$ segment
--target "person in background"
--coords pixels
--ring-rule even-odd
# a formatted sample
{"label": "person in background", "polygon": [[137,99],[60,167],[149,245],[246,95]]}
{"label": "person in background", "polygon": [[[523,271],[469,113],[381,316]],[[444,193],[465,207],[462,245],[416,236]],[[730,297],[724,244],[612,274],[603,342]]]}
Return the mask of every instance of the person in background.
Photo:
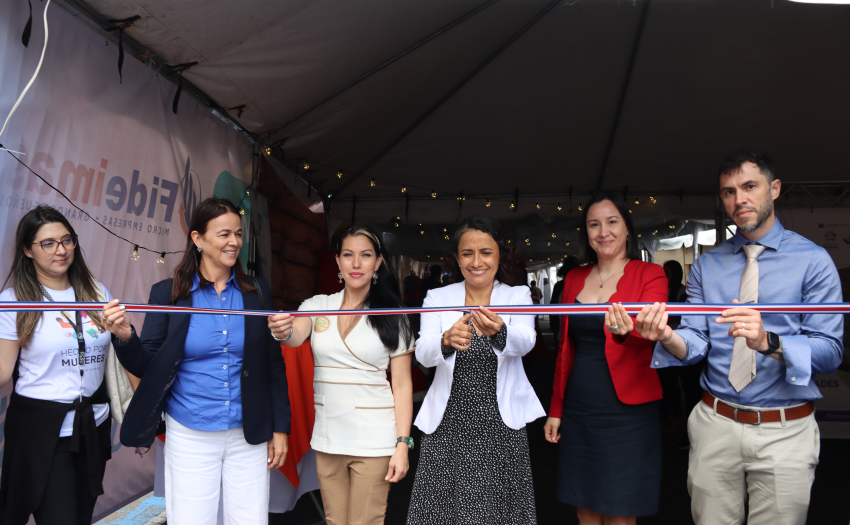
{"label": "person in background", "polygon": [[[580,266],[577,257],[571,255],[565,258],[561,266],[557,272],[558,282],[554,284],[550,304],[563,303],[563,298],[564,280],[567,274],[572,270]],[[550,316],[550,326],[553,333],[557,348],[560,348],[561,326],[563,320],[563,316]]]}
{"label": "person in background", "polygon": [[[677,303],[686,302],[687,298],[686,287],[682,282],[684,277],[684,271],[682,266],[677,260],[668,260],[663,264],[663,268],[668,281],[668,303]],[[681,316],[670,316],[667,324],[676,329],[681,321]]]}
{"label": "person in background", "polygon": [[[166,432],[165,475],[166,510],[169,523],[184,525],[216,525],[220,495],[223,499],[224,525],[264,525],[268,523],[269,470],[284,465],[291,417],[286,374],[280,346],[268,329],[263,316],[147,313],[140,338],[124,316],[118,301],[112,301],[104,308],[103,315],[121,364],[142,379],[124,418],[120,440],[125,446],[151,447],[164,411]],[[271,290],[263,278],[246,276],[238,257],[243,242],[240,212],[229,200],[211,197],[200,203],[192,215],[183,256],[172,277],[152,286],[149,304],[233,310],[273,310]]]}
{"label": "person in background", "polygon": [[525,424],[546,415],[523,371],[521,358],[534,347],[535,339],[532,315],[498,315],[487,309],[488,305],[531,305],[529,289],[524,285],[524,273],[516,267],[514,255],[499,224],[487,217],[474,216],[461,223],[452,240],[457,272],[464,281],[429,291],[424,307],[467,305],[471,313],[455,311],[423,313],[420,336],[416,343],[416,357],[423,365],[436,368],[435,378],[414,423],[424,432],[407,521],[411,525],[475,524],[532,525],[536,522],[533,485]]}
{"label": "person in background", "polygon": [[407,306],[413,307],[417,306],[420,296],[419,292],[420,290],[420,278],[417,276],[415,271],[411,270],[409,275],[405,278],[403,283],[404,295],[404,301]]}
{"label": "person in background", "polygon": [[[702,364],[683,367],[668,367],[657,370],[662,384],[664,395],[661,403],[662,429],[668,433],[678,434],[675,440],[676,446],[681,449],[687,449],[689,445],[686,430],[682,423],[701,397],[702,390],[699,384],[699,380]],[[681,264],[675,260],[668,260],[662,265],[668,280],[668,303],[682,303],[687,301],[686,287],[682,283],[685,274]],[[669,316],[668,325],[675,329],[681,321],[681,316]]]}
{"label": "person in background", "polygon": [[623,307],[622,302],[653,302],[666,300],[667,281],[661,266],[641,261],[636,234],[625,202],[610,195],[598,195],[588,203],[582,216],[580,239],[583,266],[570,272],[564,280],[564,304],[611,303],[605,315],[574,315],[565,317],[563,342],[556,362],[553,394],[543,436],[550,442],[560,444],[558,499],[576,507],[580,525],[634,525],[637,517],[657,513],[661,483],[661,434],[659,424],[659,402],[663,394],[657,373],[649,366],[653,344],[633,331],[634,323]]}
{"label": "person in background", "polygon": [[529,287],[531,291],[531,295],[533,304],[543,304],[543,293],[537,285],[536,279],[529,282]]}
{"label": "person in background", "polygon": [[687,315],[675,332],[669,325],[664,303],[644,307],[635,320],[641,337],[658,342],[652,360],[652,367],[682,366],[707,361],[702,373],[703,399],[691,413],[687,424],[690,441],[688,483],[693,521],[698,525],[743,523],[780,525],[805,524],[820,446],[820,436],[813,401],[822,397],[815,379],[817,373],[833,373],[843,360],[843,316],[836,314],[762,314],[742,303],[842,303],[839,275],[828,252],[802,236],[785,229],[776,218],[773,203],[781,193],[781,181],[775,178],[771,158],[759,152],[740,150],[729,155],[721,162],[718,177],[720,198],[727,214],[737,225],[735,236],[695,260],[688,279],[687,293],[689,303],[742,304],[715,317]]}
{"label": "person in background", "polygon": [[[15,381],[3,427],[5,439],[0,490],[0,524],[23,525],[33,516],[38,525],[90,525],[97,497],[104,493],[103,480],[106,463],[111,457],[111,420],[104,378],[104,364],[110,341],[105,335],[100,312],[4,312],[0,313],[0,386],[14,377]],[[89,271],[76,232],[64,215],[51,207],[39,206],[23,215],[17,226],[12,267],[3,286],[12,285],[0,294],[0,301],[101,302],[113,299],[108,291]]]}
{"label": "person in background", "polygon": [[[390,485],[404,478],[409,468],[408,451],[414,446],[410,431],[412,419],[412,390],[411,369],[413,336],[405,315],[349,315],[293,318],[288,314],[279,314],[269,318],[269,328],[290,347],[298,347],[310,336],[315,365],[314,378],[316,417],[311,444],[316,453],[317,473],[327,522],[336,525],[364,525],[384,522]],[[332,242],[344,289],[333,295],[317,295],[303,302],[298,310],[347,310],[375,308],[403,308],[395,275],[384,256],[377,234],[369,227],[353,225],[339,233]],[[392,383],[387,381],[388,369],[391,373]]]}
{"label": "person in background", "polygon": [[439,288],[443,286],[441,279],[443,271],[440,265],[435,264],[430,267],[430,273],[422,282],[420,289],[420,297],[424,300],[429,290]]}

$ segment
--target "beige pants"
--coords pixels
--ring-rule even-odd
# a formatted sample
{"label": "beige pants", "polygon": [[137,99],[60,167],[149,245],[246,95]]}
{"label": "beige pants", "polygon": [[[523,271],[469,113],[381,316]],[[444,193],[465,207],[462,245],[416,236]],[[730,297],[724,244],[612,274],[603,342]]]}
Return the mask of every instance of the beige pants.
{"label": "beige pants", "polygon": [[317,451],[316,455],[317,473],[326,519],[328,525],[383,525],[386,512],[387,501],[390,485],[385,479],[388,470],[390,457],[361,457],[322,453]]}
{"label": "beige pants", "polygon": [[748,525],[805,525],[814,473],[818,462],[820,443],[819,430],[813,415],[786,422],[784,428],[781,422],[754,425],[739,423],[714,413],[713,408],[700,401],[688,419],[688,434],[691,445],[689,456],[688,487],[691,498],[692,515],[696,525],[730,525],[744,523],[745,501],[749,495]]}

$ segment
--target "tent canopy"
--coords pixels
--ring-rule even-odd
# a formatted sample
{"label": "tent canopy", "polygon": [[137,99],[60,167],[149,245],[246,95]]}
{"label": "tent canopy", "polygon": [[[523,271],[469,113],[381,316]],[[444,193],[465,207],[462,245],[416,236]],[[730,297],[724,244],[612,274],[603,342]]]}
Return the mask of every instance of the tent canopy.
{"label": "tent canopy", "polygon": [[778,175],[787,189],[780,206],[842,206],[849,179],[850,157],[842,153],[850,117],[850,6],[798,4],[784,0],[572,0],[431,0],[424,2],[306,0],[286,2],[231,0],[87,0],[63,0],[107,20],[141,16],[126,34],[169,64],[199,62],[184,73],[186,79],[228,112],[294,172],[284,176],[309,182],[336,219],[407,225],[414,242],[420,222],[440,239],[442,228],[475,213],[510,222],[528,222],[541,240],[551,229],[575,230],[579,204],[597,189],[624,194],[646,231],[662,228],[667,236],[679,234],[685,219],[713,219],[716,210],[717,164],[727,153],[745,146],[773,156]]}

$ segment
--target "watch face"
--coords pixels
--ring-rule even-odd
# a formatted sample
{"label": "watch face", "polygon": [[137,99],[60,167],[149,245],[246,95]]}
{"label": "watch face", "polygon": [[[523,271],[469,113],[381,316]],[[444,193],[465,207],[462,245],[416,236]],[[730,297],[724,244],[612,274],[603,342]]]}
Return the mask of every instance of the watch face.
{"label": "watch face", "polygon": [[771,350],[775,350],[779,348],[781,344],[779,338],[776,334],[771,332],[767,332],[768,345]]}

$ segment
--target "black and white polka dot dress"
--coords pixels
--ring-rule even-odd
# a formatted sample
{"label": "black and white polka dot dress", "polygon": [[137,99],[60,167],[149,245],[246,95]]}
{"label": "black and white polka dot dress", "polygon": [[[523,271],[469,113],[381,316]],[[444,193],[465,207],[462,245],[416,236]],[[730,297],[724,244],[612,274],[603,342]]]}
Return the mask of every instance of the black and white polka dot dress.
{"label": "black and white polka dot dress", "polygon": [[[531,525],[536,523],[534,496],[526,428],[515,430],[505,425],[499,413],[496,393],[497,357],[491,348],[503,349],[506,343],[506,330],[504,326],[494,338],[473,336],[468,350],[457,352],[450,395],[444,417],[434,433],[422,437],[420,460],[416,472],[407,523],[413,525]],[[457,350],[450,349],[442,351],[446,357]]]}

